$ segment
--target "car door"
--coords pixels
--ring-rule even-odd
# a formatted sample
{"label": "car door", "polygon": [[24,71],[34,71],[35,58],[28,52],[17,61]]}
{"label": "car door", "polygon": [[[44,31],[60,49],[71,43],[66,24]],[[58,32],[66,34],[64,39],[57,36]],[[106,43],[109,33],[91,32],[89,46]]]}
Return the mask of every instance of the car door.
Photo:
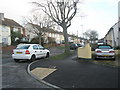
{"label": "car door", "polygon": [[38,45],[39,50],[41,55],[41,57],[45,57],[46,55],[46,53],[44,47],[43,47],[40,45]]}
{"label": "car door", "polygon": [[41,57],[39,51],[40,53],[39,47],[38,49],[38,45],[33,45],[33,51],[36,57],[37,58]]}

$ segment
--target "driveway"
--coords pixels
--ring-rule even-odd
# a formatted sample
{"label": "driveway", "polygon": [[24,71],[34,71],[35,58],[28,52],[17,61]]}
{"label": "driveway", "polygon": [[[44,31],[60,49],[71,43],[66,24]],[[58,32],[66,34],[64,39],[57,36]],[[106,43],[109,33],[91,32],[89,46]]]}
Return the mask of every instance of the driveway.
{"label": "driveway", "polygon": [[57,86],[61,88],[118,88],[118,69],[117,67],[113,67],[101,65],[95,64],[88,62],[84,62],[77,59],[72,59],[77,56],[71,56],[66,59],[62,60],[49,60],[49,59],[38,61],[32,64],[30,70],[32,70],[39,67],[45,68],[54,67],[57,69],[56,71],[49,75],[45,78],[43,80],[47,82]]}

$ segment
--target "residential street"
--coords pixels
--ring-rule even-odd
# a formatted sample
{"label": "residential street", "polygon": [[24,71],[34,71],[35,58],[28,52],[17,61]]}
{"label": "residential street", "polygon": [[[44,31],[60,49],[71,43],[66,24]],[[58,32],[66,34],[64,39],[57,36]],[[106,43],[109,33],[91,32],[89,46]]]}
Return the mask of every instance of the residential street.
{"label": "residential street", "polygon": [[[77,54],[77,52],[75,55],[71,56],[64,60],[56,60],[42,59],[38,60],[31,65],[30,70],[32,70],[38,67],[46,68],[55,67],[57,70],[43,79],[45,81],[61,88],[118,88],[118,69],[117,67],[105,66],[97,64],[94,64],[90,62],[86,62],[80,61],[81,60],[75,58]],[[32,62],[27,61],[23,61],[19,63],[14,62],[12,58],[11,59],[11,55],[4,52],[2,55],[3,56],[2,63],[2,88],[51,88],[32,77],[27,73],[27,66]],[[62,53],[63,52],[62,48],[61,50],[56,48],[50,48],[51,54],[52,55],[54,55]]]}
{"label": "residential street", "polygon": [[29,62],[15,63],[12,58],[6,58],[8,59],[3,59],[2,70],[2,88],[44,88],[48,87],[46,86],[43,84],[42,84],[33,78],[28,74],[26,69],[28,64],[31,62]]}
{"label": "residential street", "polygon": [[[50,60],[49,58],[45,59],[40,59],[36,61],[30,66],[30,70],[41,67],[42,68],[48,68],[55,67],[56,71],[49,75],[45,78],[43,80],[49,83],[59,87],[62,88],[118,88],[118,75],[119,75],[117,67],[106,66],[97,64],[94,64],[90,62],[84,62],[76,58],[77,57],[77,53],[75,53],[75,54],[63,60]],[[35,78],[28,74],[27,69],[28,65],[32,62],[27,61],[23,61],[19,63],[13,62],[15,61],[11,58],[11,54],[7,52],[3,52],[2,57],[3,55],[2,62],[2,88],[50,88],[50,87],[42,83],[38,80],[35,79]],[[62,53],[63,53],[63,49],[53,48],[48,49],[51,51],[51,55],[56,55]]]}
{"label": "residential street", "polygon": [[[3,56],[2,60],[0,59],[2,62],[2,88],[49,88],[49,87],[43,84],[32,77],[27,73],[27,66],[32,62],[27,61],[23,61],[19,63],[14,62],[14,61],[11,57],[10,53],[8,54],[7,52],[3,52],[2,55]],[[55,49],[51,49],[51,55],[53,55],[58,53],[58,54],[63,52],[62,50],[57,49],[53,48]],[[59,52],[57,51],[59,50]],[[41,62],[41,59],[40,60]]]}
{"label": "residential street", "polygon": [[43,89],[48,90],[70,90],[79,89],[77,90],[86,89],[120,89],[120,53],[120,0],[42,0],[44,1],[38,0],[0,0],[0,8],[3,8],[0,12],[0,73],[0,90],[41,90]]}
{"label": "residential street", "polygon": [[43,79],[45,81],[54,85],[58,86],[62,88],[118,88],[118,68],[114,67],[107,66],[96,64],[94,64],[90,62],[83,62],[79,60],[73,58],[77,56],[71,56],[64,60],[59,60],[55,61],[51,60],[44,60],[38,61],[32,64],[30,69],[32,70],[36,68],[37,67],[47,68],[52,67],[56,67],[57,70],[51,74],[47,77]]}

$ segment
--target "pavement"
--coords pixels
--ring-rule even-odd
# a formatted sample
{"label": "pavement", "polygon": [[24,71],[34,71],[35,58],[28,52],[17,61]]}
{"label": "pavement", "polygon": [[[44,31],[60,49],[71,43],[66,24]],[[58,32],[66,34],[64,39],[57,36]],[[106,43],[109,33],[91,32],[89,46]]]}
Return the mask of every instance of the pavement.
{"label": "pavement", "polygon": [[[35,75],[38,79],[46,82],[46,84],[56,86],[62,89],[73,88],[118,88],[118,71],[118,67],[113,67],[107,66],[96,64],[89,62],[84,62],[76,58],[74,58],[78,56],[74,55],[62,60],[53,60],[47,59],[43,60],[39,60],[31,64],[29,70],[30,68],[30,72]],[[54,72],[50,72],[50,74],[49,74],[43,78],[39,77],[39,74],[40,70],[45,69],[47,68],[50,69],[55,69]],[[38,69],[37,73],[33,73],[32,71],[36,69],[37,71]],[[38,77],[37,75],[38,73]]]}

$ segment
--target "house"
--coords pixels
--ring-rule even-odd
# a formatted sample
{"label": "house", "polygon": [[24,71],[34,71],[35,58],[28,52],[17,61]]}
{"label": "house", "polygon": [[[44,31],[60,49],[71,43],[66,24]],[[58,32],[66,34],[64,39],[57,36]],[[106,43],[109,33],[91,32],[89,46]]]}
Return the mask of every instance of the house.
{"label": "house", "polygon": [[109,30],[105,36],[104,39],[105,42],[110,45],[114,47],[118,47],[120,44],[120,40],[119,42],[120,37],[119,33],[120,35],[120,28],[119,24],[120,26],[120,21],[119,21],[113,25]]}
{"label": "house", "polygon": [[[44,28],[43,27],[42,32],[44,40],[44,43],[48,43],[49,41],[48,40],[49,36],[50,38],[54,38],[56,43],[59,44],[63,41],[61,40],[65,40],[64,39],[62,32],[59,32],[56,30]],[[34,33],[34,31],[38,31],[40,29],[41,29],[39,25],[34,24],[35,27],[32,26],[34,25],[28,24],[27,24],[23,27],[25,27],[26,37],[27,37],[29,42],[34,38],[38,36],[36,35],[38,34]],[[35,29],[36,29],[36,30],[35,30]]]}
{"label": "house", "polygon": [[108,45],[109,44],[112,45],[114,47],[119,47],[120,49],[120,0],[118,3],[118,22],[113,25],[109,30],[107,34],[105,35],[104,39]]}
{"label": "house", "polygon": [[[54,38],[56,43],[59,44],[60,44],[64,43],[64,39],[63,32],[58,31],[56,30],[44,28],[42,31],[44,35],[43,37],[44,39],[44,43],[49,43],[48,38],[51,37],[49,38]],[[40,27],[41,26],[34,24],[35,28],[33,28],[34,27],[30,24],[26,24],[25,27],[25,29],[26,35],[29,40],[29,42],[34,38],[38,36],[32,31],[35,31],[35,29],[37,30],[38,29],[39,31]],[[77,36],[73,35],[68,35],[68,38],[69,42],[78,43],[80,40]]]}
{"label": "house", "polygon": [[119,20],[118,25],[118,31],[119,29],[118,34],[118,45],[120,50],[120,0],[118,3],[118,22]]}
{"label": "house", "polygon": [[11,19],[5,18],[4,19],[4,14],[2,13],[0,13],[0,22],[1,20],[0,27],[0,34],[1,32],[0,37],[0,43],[7,45],[11,45],[11,31],[16,32],[20,32],[24,37],[25,35],[25,31],[23,27],[15,21]]}

